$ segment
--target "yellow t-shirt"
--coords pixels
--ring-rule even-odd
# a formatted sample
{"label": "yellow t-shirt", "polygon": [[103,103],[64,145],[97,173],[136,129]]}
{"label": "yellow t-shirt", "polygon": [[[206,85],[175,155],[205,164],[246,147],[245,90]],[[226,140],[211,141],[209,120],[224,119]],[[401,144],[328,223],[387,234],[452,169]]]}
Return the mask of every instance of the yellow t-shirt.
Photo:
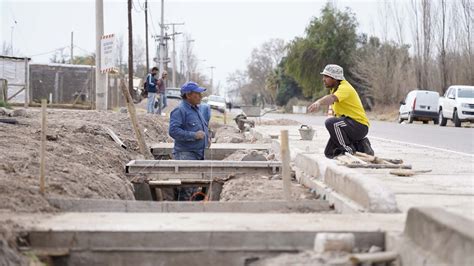
{"label": "yellow t-shirt", "polygon": [[346,80],[342,80],[337,88],[331,89],[331,93],[337,97],[338,101],[333,104],[333,110],[336,117],[340,117],[343,115],[349,117],[358,122],[367,126],[369,126],[369,121],[367,117],[358,94],[354,88]]}

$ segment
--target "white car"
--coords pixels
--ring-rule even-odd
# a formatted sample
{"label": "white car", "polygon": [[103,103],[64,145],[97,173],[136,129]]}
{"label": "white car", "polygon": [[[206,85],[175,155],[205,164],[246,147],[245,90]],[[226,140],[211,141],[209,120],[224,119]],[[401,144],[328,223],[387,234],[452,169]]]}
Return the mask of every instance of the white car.
{"label": "white car", "polygon": [[226,105],[225,98],[221,96],[215,95],[210,95],[207,99],[207,104],[213,109],[215,109],[221,112],[224,112],[226,108]]}
{"label": "white car", "polygon": [[181,99],[181,93],[180,88],[167,87],[165,93],[166,91],[166,97],[168,98]]}
{"label": "white car", "polygon": [[438,108],[439,94],[438,92],[423,90],[411,90],[407,95],[406,99],[400,102],[401,105],[399,111],[399,118],[398,122],[401,123],[406,119],[410,124],[414,121],[423,121],[424,125],[425,124],[433,120],[434,124],[438,124]]}
{"label": "white car", "polygon": [[439,98],[439,116],[440,126],[446,126],[448,119],[452,120],[456,127],[460,127],[462,122],[468,121],[473,124],[474,120],[474,86],[467,86],[455,85],[449,87],[444,96]]}

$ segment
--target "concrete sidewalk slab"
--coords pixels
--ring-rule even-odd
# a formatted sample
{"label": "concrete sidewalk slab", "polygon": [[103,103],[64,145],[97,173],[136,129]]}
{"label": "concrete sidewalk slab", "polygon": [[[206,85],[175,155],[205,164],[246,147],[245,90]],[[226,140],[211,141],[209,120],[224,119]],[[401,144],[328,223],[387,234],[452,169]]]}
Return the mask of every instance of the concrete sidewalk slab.
{"label": "concrete sidewalk slab", "polygon": [[[360,176],[354,179],[350,183],[344,182],[349,180],[339,173],[338,178],[332,179],[332,184],[324,183],[339,193],[367,208],[367,200],[362,199],[359,193],[352,193],[361,190],[346,188],[353,186],[362,186],[356,182],[373,183],[374,179],[377,188],[383,187],[384,193],[378,195],[387,195],[385,201],[390,202],[394,201],[400,210],[405,212],[411,207],[420,206],[420,204],[437,205],[461,214],[470,219],[474,219],[474,182],[472,178],[474,174],[474,157],[458,153],[452,153],[438,149],[378,139],[369,137],[377,156],[389,158],[399,158],[412,165],[414,170],[433,170],[429,173],[416,175],[412,177],[399,177],[389,174],[389,170],[381,169],[351,169]],[[324,127],[313,127],[316,131],[316,135],[313,141],[300,141],[298,134],[298,126],[259,126],[253,130],[258,131],[261,136],[268,136],[274,134],[279,134],[280,130],[287,129],[290,133],[290,149],[296,166],[319,181],[325,182],[326,173],[329,171],[328,175],[334,177],[337,173],[336,169],[348,169],[342,166],[336,166],[335,161],[326,159],[323,154],[325,146],[329,136]],[[279,141],[274,139],[271,147],[278,147]],[[334,187],[335,184],[343,184],[340,188]],[[372,191],[366,191],[366,195]]]}
{"label": "concrete sidewalk slab", "polygon": [[178,212],[176,213],[189,212],[205,212],[260,213],[276,212],[281,213],[299,213],[322,212],[327,212],[331,211],[328,202],[320,200],[282,201],[261,201],[257,202],[253,201],[243,202],[215,202],[211,201],[203,202],[171,202],[141,201],[114,200],[92,199],[77,199],[51,198],[47,200],[55,207],[64,212],[128,212],[165,213]]}
{"label": "concrete sidewalk slab", "polygon": [[388,215],[366,214],[349,215],[327,214],[278,214],[200,213],[65,213],[38,219],[35,226],[25,222],[23,226],[28,234],[29,246],[22,248],[31,252],[39,251],[43,254],[58,254],[58,249],[68,256],[62,258],[64,263],[74,265],[155,265],[157,261],[166,265],[183,265],[190,261],[195,265],[244,265],[247,259],[278,254],[282,252],[298,252],[313,249],[315,236],[319,233],[336,232],[352,232],[355,237],[355,246],[361,249],[367,249],[373,245],[383,247],[385,243],[385,232],[402,232],[404,214]]}

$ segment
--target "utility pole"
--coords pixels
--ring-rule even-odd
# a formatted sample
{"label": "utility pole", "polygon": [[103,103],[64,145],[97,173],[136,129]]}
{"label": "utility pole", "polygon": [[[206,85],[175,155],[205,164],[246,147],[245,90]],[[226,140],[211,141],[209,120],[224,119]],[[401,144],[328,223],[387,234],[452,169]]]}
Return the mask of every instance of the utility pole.
{"label": "utility pole", "polygon": [[215,66],[211,66],[209,67],[211,70],[211,81],[210,79],[211,92],[213,89],[213,69],[215,69]]}
{"label": "utility pole", "polygon": [[96,106],[96,110],[107,110],[107,96],[106,79],[106,75],[101,72],[101,39],[104,33],[103,10],[103,0],[96,0],[96,61]]}
{"label": "utility pole", "polygon": [[161,20],[160,27],[161,31],[160,35],[159,50],[159,73],[160,73],[159,77],[161,77],[164,70],[163,68],[164,58],[164,26],[165,28],[164,21],[164,0],[161,0]]}
{"label": "utility pole", "polygon": [[148,43],[148,17],[147,12],[148,14],[147,4],[148,0],[145,0],[145,25],[146,43],[146,72],[150,71],[149,64],[149,53],[148,48],[149,50]]}
{"label": "utility pole", "polygon": [[73,49],[74,45],[73,32],[71,32],[71,40],[70,55],[71,55],[70,58],[70,64],[73,64],[73,60],[74,56]]}
{"label": "utility pole", "polygon": [[177,66],[176,61],[176,57],[175,42],[176,44],[175,37],[176,35],[183,34],[175,31],[175,26],[178,25],[183,25],[186,23],[170,23],[165,25],[171,25],[172,27],[172,36],[173,46],[172,57],[173,55],[172,62],[172,66],[173,70],[172,75],[172,87],[176,88],[176,68]]}
{"label": "utility pole", "polygon": [[128,55],[129,55],[128,66],[129,77],[128,78],[128,86],[129,94],[133,87],[133,41],[132,20],[132,0],[128,0],[128,33],[129,45],[128,43],[129,48]]}

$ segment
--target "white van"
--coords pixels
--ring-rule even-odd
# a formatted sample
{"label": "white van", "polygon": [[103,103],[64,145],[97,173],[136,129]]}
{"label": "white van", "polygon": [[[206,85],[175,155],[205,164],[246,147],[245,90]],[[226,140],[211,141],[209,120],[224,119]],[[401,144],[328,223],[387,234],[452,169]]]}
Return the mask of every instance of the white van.
{"label": "white van", "polygon": [[399,111],[399,118],[398,122],[400,123],[406,120],[410,123],[414,121],[423,121],[424,124],[426,124],[430,121],[434,121],[434,125],[439,123],[438,113],[438,109],[439,93],[434,91],[420,90],[411,90],[407,95],[405,100],[400,102],[401,105]]}

